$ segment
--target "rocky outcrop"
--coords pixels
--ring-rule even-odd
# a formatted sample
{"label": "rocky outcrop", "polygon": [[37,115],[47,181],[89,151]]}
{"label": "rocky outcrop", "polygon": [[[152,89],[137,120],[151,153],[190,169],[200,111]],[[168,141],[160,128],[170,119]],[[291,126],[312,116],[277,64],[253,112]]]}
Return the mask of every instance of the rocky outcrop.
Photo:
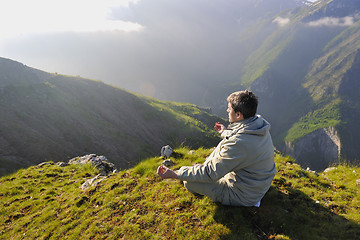
{"label": "rocky outcrop", "polygon": [[308,168],[319,171],[319,170],[323,170],[333,163],[337,163],[339,160],[341,145],[336,129],[333,127],[327,127],[315,131],[307,135],[294,143],[286,142],[285,147],[285,153],[296,158],[297,162],[304,168]]}
{"label": "rocky outcrop", "polygon": [[91,164],[101,171],[101,175],[103,175],[105,176],[112,172],[117,171],[114,164],[108,161],[106,157],[104,156],[98,156],[95,154],[91,154],[80,157],[77,157],[73,158],[68,161],[68,164],[85,164],[89,163]]}
{"label": "rocky outcrop", "polygon": [[109,173],[116,173],[117,171],[114,164],[108,161],[106,157],[104,156],[98,156],[95,154],[91,154],[80,157],[77,157],[73,158],[68,161],[68,164],[85,164],[89,163],[94,166],[101,171],[101,173],[94,177],[89,179],[86,179],[84,183],[79,187],[83,190],[87,190],[88,188],[92,186],[96,186],[101,182],[106,179]]}
{"label": "rocky outcrop", "polygon": [[[60,167],[65,167],[72,164],[90,164],[97,168],[100,172],[101,173],[94,177],[93,178],[85,179],[83,184],[79,187],[83,190],[86,190],[92,186],[95,187],[101,182],[107,178],[110,173],[117,173],[118,171],[113,163],[109,162],[105,156],[98,156],[95,154],[88,154],[90,155],[86,155],[79,157],[75,157],[71,159],[66,163],[67,162],[57,162],[56,165]],[[42,168],[45,166],[50,165],[54,165],[54,163],[52,162],[43,162],[37,165],[38,168]],[[42,171],[44,170],[39,170]]]}
{"label": "rocky outcrop", "polygon": [[169,156],[173,153],[173,149],[168,145],[164,146],[161,148],[161,156],[162,156],[171,157]]}

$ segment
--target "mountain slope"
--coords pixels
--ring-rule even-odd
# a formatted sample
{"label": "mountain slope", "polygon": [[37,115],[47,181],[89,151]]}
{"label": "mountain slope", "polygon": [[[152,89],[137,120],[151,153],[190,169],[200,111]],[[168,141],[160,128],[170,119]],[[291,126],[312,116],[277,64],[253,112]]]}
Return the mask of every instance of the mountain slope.
{"label": "mountain slope", "polygon": [[354,140],[360,129],[355,123],[359,118],[359,72],[360,24],[359,19],[360,5],[358,1],[324,0],[288,11],[281,13],[276,18],[270,19],[264,26],[278,25],[278,29],[272,32],[263,42],[258,49],[249,55],[241,80],[241,84],[234,84],[240,88],[249,88],[259,95],[260,101],[259,112],[265,116],[272,124],[272,133],[276,146],[289,154],[293,155],[303,166],[318,170],[326,168],[329,164],[340,161],[349,161],[358,164],[360,152]]}
{"label": "mountain slope", "polygon": [[[126,168],[132,166],[144,157],[157,153],[163,145],[177,146],[181,144],[197,147],[201,145],[212,146],[218,141],[218,137],[212,129],[213,123],[222,119],[210,115],[206,109],[201,109],[194,105],[160,101],[135,95],[129,92],[105,84],[101,82],[55,74],[51,74],[32,69],[16,62],[5,59],[0,59],[1,74],[0,79],[0,109],[1,113],[0,132],[0,169],[3,174],[11,170],[48,160],[57,161],[94,152],[105,155],[120,168]],[[176,111],[181,107],[189,111]],[[170,111],[171,106],[175,109]]]}
{"label": "mountain slope", "polygon": [[[199,198],[186,191],[180,181],[162,180],[155,173],[157,167],[164,159],[156,157],[145,160],[133,168],[110,175],[98,184],[86,190],[79,188],[86,179],[94,177],[100,172],[90,165],[70,165],[62,168],[55,164],[43,164],[25,169],[11,175],[0,178],[0,239],[78,239],[81,235],[81,239],[256,239],[356,239],[360,232],[360,220],[358,210],[360,195],[356,182],[359,177],[360,169],[347,166],[338,166],[319,175],[303,170],[291,158],[275,155],[278,172],[269,191],[265,196],[259,208],[226,207],[214,203],[206,197]],[[184,165],[203,162],[204,158],[210,154],[210,150],[206,149],[191,150],[187,148],[175,149],[176,157],[170,157],[175,164],[174,169]]]}

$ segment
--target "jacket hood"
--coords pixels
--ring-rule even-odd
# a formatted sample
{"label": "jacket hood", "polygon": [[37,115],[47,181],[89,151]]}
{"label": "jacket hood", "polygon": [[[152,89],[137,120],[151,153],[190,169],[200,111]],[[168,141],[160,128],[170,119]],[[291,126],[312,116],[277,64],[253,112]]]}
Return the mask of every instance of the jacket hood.
{"label": "jacket hood", "polygon": [[256,115],[256,116],[233,123],[229,125],[228,129],[231,130],[235,133],[236,132],[248,134],[264,136],[266,133],[270,131],[270,123],[268,122],[263,118],[259,115]]}

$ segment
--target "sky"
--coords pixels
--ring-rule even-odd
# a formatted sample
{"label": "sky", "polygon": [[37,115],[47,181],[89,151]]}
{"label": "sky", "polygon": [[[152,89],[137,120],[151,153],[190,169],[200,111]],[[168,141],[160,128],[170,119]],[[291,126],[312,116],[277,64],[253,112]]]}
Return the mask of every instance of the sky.
{"label": "sky", "polygon": [[[5,57],[44,71],[94,79],[146,95],[168,100],[187,101],[189,96],[198,96],[193,102],[200,102],[203,97],[199,92],[200,88],[206,96],[205,84],[213,83],[215,89],[221,81],[233,82],[239,79],[241,72],[240,66],[253,43],[243,44],[246,39],[240,33],[253,23],[272,13],[276,13],[294,5],[294,1],[286,0],[176,0],[13,0],[0,0],[0,57]],[[276,23],[280,25],[288,23],[286,19],[277,19]]]}
{"label": "sky", "polygon": [[110,31],[114,30],[131,31],[140,31],[142,26],[134,22],[111,19],[111,9],[117,7],[128,8],[130,4],[136,4],[137,0],[105,0],[101,1],[95,0],[34,0],[30,1],[24,0],[10,0],[12,1],[1,0],[0,17],[0,32],[2,37],[14,37],[37,33],[44,34],[44,33],[65,32],[69,31],[76,32]]}

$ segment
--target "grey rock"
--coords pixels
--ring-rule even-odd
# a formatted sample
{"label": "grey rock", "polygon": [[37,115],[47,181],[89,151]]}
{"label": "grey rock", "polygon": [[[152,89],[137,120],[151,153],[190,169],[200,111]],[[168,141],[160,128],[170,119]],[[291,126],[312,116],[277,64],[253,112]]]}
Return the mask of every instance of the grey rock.
{"label": "grey rock", "polygon": [[309,167],[305,170],[308,172],[316,175],[317,176],[318,176],[317,172],[313,170],[312,171]]}
{"label": "grey rock", "polygon": [[67,163],[63,162],[59,162],[56,164],[60,167],[64,167],[70,165]]}
{"label": "grey rock", "polygon": [[53,163],[51,162],[43,162],[41,163],[36,166],[40,168],[47,165],[53,165]]}
{"label": "grey rock", "polygon": [[109,162],[105,156],[98,156],[95,154],[90,154],[81,157],[77,157],[73,158],[68,161],[68,164],[85,164],[89,163],[91,164],[101,171],[101,175],[105,176],[109,174],[109,173],[113,173],[116,169],[115,165],[113,163]]}
{"label": "grey rock", "polygon": [[327,173],[331,171],[336,170],[336,167],[331,167],[327,168],[322,172]]}
{"label": "grey rock", "polygon": [[356,181],[356,185],[359,186],[360,184],[360,179],[357,179]]}
{"label": "grey rock", "polygon": [[334,127],[328,127],[320,129],[308,134],[302,138],[293,143],[289,142],[285,142],[285,146],[282,150],[285,154],[289,155],[295,158],[300,165],[304,168],[309,167],[314,170],[319,171],[326,169],[330,165],[339,163],[339,157],[341,154],[341,145],[340,138],[337,131]]}
{"label": "grey rock", "polygon": [[68,164],[89,164],[89,163],[94,166],[101,171],[101,173],[94,177],[89,179],[84,180],[86,181],[79,187],[83,190],[86,190],[92,186],[98,186],[100,182],[101,182],[108,177],[106,176],[111,173],[117,173],[118,171],[113,163],[109,162],[105,156],[98,156],[95,154],[91,154],[80,157],[77,157],[73,158],[68,161]]}
{"label": "grey rock", "polygon": [[165,160],[161,163],[167,167],[170,167],[174,165],[174,162],[170,159],[166,159],[168,160]]}
{"label": "grey rock", "polygon": [[173,149],[168,145],[164,146],[161,148],[161,156],[170,157],[173,152]]}
{"label": "grey rock", "polygon": [[80,188],[83,190],[87,190],[88,188],[92,186],[96,186],[105,179],[108,177],[104,176],[101,176],[103,175],[99,174],[93,178],[85,180],[85,181],[81,186]]}

